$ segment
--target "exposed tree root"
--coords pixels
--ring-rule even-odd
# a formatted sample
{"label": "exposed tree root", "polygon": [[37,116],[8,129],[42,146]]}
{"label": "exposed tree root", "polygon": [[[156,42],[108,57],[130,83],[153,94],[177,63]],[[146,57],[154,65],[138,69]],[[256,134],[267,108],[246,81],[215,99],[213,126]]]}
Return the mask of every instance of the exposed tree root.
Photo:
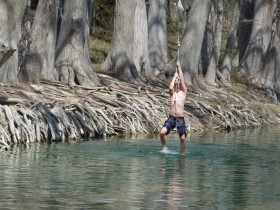
{"label": "exposed tree root", "polygon": [[[105,75],[99,75],[101,81],[104,86],[98,87],[85,87],[76,85],[71,87],[56,82],[45,81],[39,85],[14,87],[2,86],[0,92],[0,148],[8,149],[11,144],[47,141],[65,141],[69,139],[93,138],[118,135],[133,134],[137,134],[158,133],[162,126],[168,115],[169,103],[169,95],[167,89],[153,86],[140,86],[126,83]],[[236,93],[221,91],[216,92],[214,97],[206,97],[202,94],[194,90],[190,90],[185,105],[185,117],[188,130],[193,132],[210,129],[225,130],[231,130],[243,127],[253,127],[263,125],[280,123],[280,118],[279,111],[276,104],[271,103],[267,105],[267,109],[264,110],[264,103],[269,99],[263,100],[251,93],[244,95],[240,95]]]}

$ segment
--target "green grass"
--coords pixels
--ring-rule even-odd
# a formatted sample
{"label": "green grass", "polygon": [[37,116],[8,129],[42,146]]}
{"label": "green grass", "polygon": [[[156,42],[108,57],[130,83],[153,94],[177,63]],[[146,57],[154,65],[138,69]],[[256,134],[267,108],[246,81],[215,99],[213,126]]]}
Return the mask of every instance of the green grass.
{"label": "green grass", "polygon": [[95,13],[95,32],[90,38],[90,56],[94,71],[98,73],[101,72],[101,66],[102,64],[105,60],[110,49],[111,40],[112,36],[113,21],[114,9],[115,0],[96,0],[95,3],[96,8]]}
{"label": "green grass", "polygon": [[105,40],[92,37],[90,41],[90,56],[93,67],[95,72],[101,72],[101,66],[102,64],[105,60],[109,51],[110,47],[110,42],[109,42]]}

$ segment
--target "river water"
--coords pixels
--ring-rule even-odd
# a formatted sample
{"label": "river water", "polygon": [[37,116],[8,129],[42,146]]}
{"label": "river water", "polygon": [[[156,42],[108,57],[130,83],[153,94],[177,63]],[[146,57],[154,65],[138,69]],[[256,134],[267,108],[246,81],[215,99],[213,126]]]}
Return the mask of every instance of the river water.
{"label": "river water", "polygon": [[235,131],[229,133],[221,132],[217,133],[211,132],[200,134],[190,134],[186,143],[186,154],[183,156],[179,154],[179,141],[171,135],[168,142],[169,150],[168,154],[161,153],[160,140],[156,137],[127,139],[123,138],[102,140],[80,141],[47,144],[35,144],[15,146],[8,151],[0,151],[0,209],[127,209],[221,209],[279,209],[280,203],[280,127],[263,128]]}

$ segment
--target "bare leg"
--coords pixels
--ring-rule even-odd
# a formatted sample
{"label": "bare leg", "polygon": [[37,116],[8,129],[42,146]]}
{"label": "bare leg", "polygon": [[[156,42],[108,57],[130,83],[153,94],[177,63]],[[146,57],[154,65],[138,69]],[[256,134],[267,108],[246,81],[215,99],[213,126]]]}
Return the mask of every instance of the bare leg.
{"label": "bare leg", "polygon": [[185,141],[186,137],[184,133],[180,138],[179,136],[180,140],[180,151],[181,155],[184,155],[185,153]]}
{"label": "bare leg", "polygon": [[163,150],[165,148],[167,148],[166,141],[166,137],[167,129],[164,127],[163,127],[160,132],[160,138],[162,145]]}

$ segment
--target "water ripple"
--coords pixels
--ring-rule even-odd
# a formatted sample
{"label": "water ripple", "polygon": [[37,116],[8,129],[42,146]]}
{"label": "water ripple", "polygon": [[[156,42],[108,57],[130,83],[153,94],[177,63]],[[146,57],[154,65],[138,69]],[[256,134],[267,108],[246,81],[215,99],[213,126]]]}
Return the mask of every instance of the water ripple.
{"label": "water ripple", "polygon": [[280,166],[280,133],[277,129],[268,128],[264,130],[224,133],[212,133],[190,136],[191,141],[186,142],[186,153],[184,157],[179,154],[179,140],[168,141],[169,153],[165,154],[160,152],[161,147],[159,139],[121,139],[110,141],[99,140],[50,144],[35,144],[24,146],[15,146],[11,150],[0,153],[0,199],[1,205],[8,209],[126,209],[247,209],[276,209],[279,204],[280,186],[279,182]]}

